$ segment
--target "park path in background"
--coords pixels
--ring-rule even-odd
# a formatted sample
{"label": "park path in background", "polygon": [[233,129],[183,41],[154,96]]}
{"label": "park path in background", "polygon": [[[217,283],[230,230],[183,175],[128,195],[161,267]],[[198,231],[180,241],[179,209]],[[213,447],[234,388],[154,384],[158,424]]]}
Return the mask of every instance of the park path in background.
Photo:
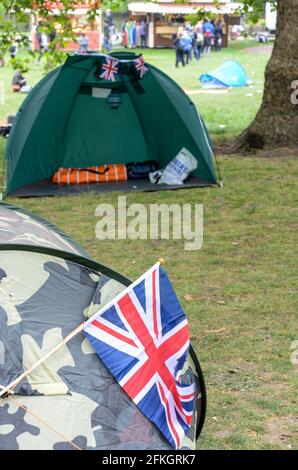
{"label": "park path in background", "polygon": [[264,45],[260,46],[261,45],[256,45],[256,46],[244,49],[244,51],[247,53],[260,54],[271,54],[273,49],[273,44],[266,44],[268,45]]}

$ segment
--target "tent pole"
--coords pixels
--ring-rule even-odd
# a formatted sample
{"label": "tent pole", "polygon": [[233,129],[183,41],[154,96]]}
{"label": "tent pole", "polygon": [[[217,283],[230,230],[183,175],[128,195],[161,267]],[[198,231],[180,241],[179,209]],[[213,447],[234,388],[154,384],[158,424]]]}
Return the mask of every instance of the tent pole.
{"label": "tent pole", "polygon": [[213,156],[214,154],[214,158],[216,165],[217,171],[219,178],[219,182],[218,186],[222,188],[223,186],[223,179],[221,173],[219,163],[216,155],[214,152]]}
{"label": "tent pole", "polygon": [[19,403],[16,399],[11,396],[7,397],[20,408],[24,410],[26,412],[30,414],[45,427],[49,429],[56,434],[75,449],[76,450],[84,450],[81,448],[69,439],[63,434],[58,431],[42,418],[35,413],[26,406]]}
{"label": "tent pole", "polygon": [[0,187],[0,201],[4,200],[3,199],[4,193],[4,188],[5,170],[5,165],[6,159],[4,155],[3,159],[2,168],[1,178]]}

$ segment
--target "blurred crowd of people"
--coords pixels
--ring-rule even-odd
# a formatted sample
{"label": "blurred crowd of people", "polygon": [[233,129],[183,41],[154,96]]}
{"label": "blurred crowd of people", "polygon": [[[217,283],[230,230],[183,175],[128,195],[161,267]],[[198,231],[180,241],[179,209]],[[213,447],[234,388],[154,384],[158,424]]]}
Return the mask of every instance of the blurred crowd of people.
{"label": "blurred crowd of people", "polygon": [[128,21],[126,21],[122,28],[123,36],[123,43],[124,47],[135,48],[137,44],[137,40],[139,37],[139,43],[141,48],[147,48],[148,25],[147,21],[143,20],[138,23],[130,18]]}
{"label": "blurred crowd of people", "polygon": [[[221,20],[216,21],[205,19],[194,26],[189,22],[183,26],[179,26],[176,32],[173,36],[173,44],[175,51],[175,66],[179,68],[179,65],[185,66],[192,59],[200,60],[201,56],[210,54],[212,49],[221,51],[223,32]],[[122,45],[126,48],[134,48],[138,45],[142,48],[148,47],[148,39],[149,25],[145,19],[138,22],[130,18],[123,23],[121,30],[117,33],[114,22],[113,15],[110,9],[107,8],[104,19],[104,36],[103,47],[109,53],[114,45]],[[43,53],[48,51],[52,42],[55,40],[56,33],[46,34],[42,21],[39,21],[36,28],[36,32],[38,53],[37,64],[39,63]],[[27,70],[16,70],[12,80],[12,87],[13,91],[29,92],[31,88],[27,83],[27,79],[23,74]],[[88,52],[89,40],[88,36],[82,31],[77,40],[78,49],[76,53],[83,54]],[[11,46],[9,50],[11,59],[15,59],[18,51],[18,45],[16,40]]]}
{"label": "blurred crowd of people", "polygon": [[116,30],[111,10],[107,9],[104,20],[104,37],[103,46],[106,51],[110,52],[113,46],[123,46],[126,48],[136,48],[138,44],[142,48],[147,48],[149,26],[146,20],[144,19],[139,22],[137,22],[131,18],[127,19],[123,24],[120,31]]}
{"label": "blurred crowd of people", "polygon": [[179,67],[180,62],[183,67],[194,57],[196,60],[200,60],[202,54],[208,56],[211,52],[211,50],[220,51],[222,46],[222,42],[223,32],[221,20],[216,21],[207,19],[202,20],[204,21],[198,23],[194,26],[188,22],[185,26],[179,26],[176,33],[173,36],[173,43],[176,57],[175,66]]}

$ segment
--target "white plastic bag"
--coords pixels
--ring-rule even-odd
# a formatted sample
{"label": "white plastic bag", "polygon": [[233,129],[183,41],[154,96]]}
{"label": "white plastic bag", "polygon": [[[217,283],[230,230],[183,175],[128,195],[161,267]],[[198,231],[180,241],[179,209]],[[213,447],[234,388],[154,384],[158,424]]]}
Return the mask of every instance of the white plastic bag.
{"label": "white plastic bag", "polygon": [[150,183],[155,184],[157,184],[162,174],[162,171],[160,170],[159,170],[149,173],[149,179]]}
{"label": "white plastic bag", "polygon": [[198,165],[198,163],[196,159],[186,148],[182,148],[176,156],[165,168],[162,173],[162,175],[158,182],[158,184],[178,185],[182,185],[185,179],[189,176],[191,172],[195,171]]}

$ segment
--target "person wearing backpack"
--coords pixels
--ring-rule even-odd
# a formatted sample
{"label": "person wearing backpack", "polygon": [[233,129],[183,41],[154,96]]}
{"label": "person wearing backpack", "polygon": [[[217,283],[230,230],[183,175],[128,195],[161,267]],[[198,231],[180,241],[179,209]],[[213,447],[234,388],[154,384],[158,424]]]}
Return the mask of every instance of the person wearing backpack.
{"label": "person wearing backpack", "polygon": [[187,30],[183,30],[181,41],[182,43],[184,53],[185,61],[186,64],[189,64],[189,61],[192,60],[192,39],[188,31]]}
{"label": "person wearing backpack", "polygon": [[173,43],[175,51],[176,59],[175,63],[175,67],[178,68],[180,61],[182,64],[182,66],[185,66],[184,56],[183,37],[183,27],[179,25],[177,32],[173,34]]}
{"label": "person wearing backpack", "polygon": [[197,25],[195,32],[194,49],[194,55],[196,59],[196,60],[200,60],[201,56],[202,49],[204,44],[204,37],[200,25]]}
{"label": "person wearing backpack", "polygon": [[214,37],[215,30],[214,29],[214,25],[208,20],[210,19],[205,19],[204,22],[203,26],[204,46],[204,53],[205,55],[209,55],[211,51],[212,41],[212,40]]}

